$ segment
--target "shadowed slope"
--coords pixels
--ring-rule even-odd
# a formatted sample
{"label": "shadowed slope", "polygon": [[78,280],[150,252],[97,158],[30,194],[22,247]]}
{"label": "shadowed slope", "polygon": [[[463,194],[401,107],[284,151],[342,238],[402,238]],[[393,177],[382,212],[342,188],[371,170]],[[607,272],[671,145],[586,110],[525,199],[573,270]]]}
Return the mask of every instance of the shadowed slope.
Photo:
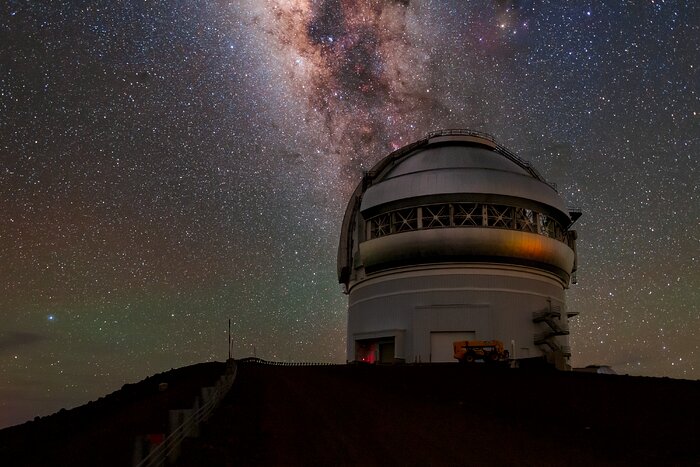
{"label": "shadowed slope", "polygon": [[[118,391],[82,406],[69,410],[62,410],[58,413],[19,425],[0,430],[0,466],[45,466],[50,465],[73,466],[131,466],[135,437],[150,433],[168,433],[168,410],[178,408],[191,408],[202,386],[211,386],[225,370],[225,363],[210,362],[190,366],[154,375],[138,383],[125,385]],[[164,391],[159,390],[159,383],[168,383],[168,388]]]}
{"label": "shadowed slope", "polygon": [[188,441],[179,465],[336,465],[341,464],[442,465],[698,465],[700,452],[696,442],[700,415],[700,382],[667,379],[556,372],[531,372],[475,366],[439,365],[380,367],[369,366],[285,367],[241,363],[235,385],[198,440]]}

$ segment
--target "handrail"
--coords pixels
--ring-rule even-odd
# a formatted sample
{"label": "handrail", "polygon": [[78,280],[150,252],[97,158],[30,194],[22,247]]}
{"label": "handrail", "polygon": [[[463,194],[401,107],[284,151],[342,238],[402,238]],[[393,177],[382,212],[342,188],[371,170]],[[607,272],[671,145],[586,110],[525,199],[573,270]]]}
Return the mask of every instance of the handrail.
{"label": "handrail", "polygon": [[291,362],[269,361],[256,357],[247,357],[237,360],[241,363],[251,363],[263,365],[278,366],[336,366],[343,365],[345,364],[331,363],[325,362],[321,363],[307,362]]}
{"label": "handrail", "polygon": [[228,392],[236,378],[237,372],[237,367],[234,362],[232,372],[222,375],[216,385],[212,397],[193,414],[177,427],[159,444],[145,456],[136,467],[152,467],[163,465],[170,454],[177,449],[185,438],[189,436],[192,427],[198,426],[202,422],[207,420],[210,414]]}
{"label": "handrail", "polygon": [[427,139],[443,136],[473,136],[482,138],[487,140],[495,144],[497,144],[495,137],[488,133],[467,129],[443,129],[430,132],[427,135]]}

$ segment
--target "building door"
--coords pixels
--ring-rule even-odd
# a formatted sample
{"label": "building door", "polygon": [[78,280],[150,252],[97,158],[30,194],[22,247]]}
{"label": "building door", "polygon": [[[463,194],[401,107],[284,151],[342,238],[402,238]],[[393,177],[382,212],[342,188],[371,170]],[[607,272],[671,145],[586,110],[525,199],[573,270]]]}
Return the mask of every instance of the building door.
{"label": "building door", "polygon": [[395,354],[395,345],[392,337],[391,341],[383,342],[378,342],[379,352],[379,363],[393,363]]}
{"label": "building door", "polygon": [[453,345],[454,341],[475,340],[475,332],[471,331],[467,331],[451,332],[430,332],[431,348],[431,353],[430,362],[458,362],[454,357]]}
{"label": "building door", "polygon": [[356,352],[355,361],[370,363],[395,363],[395,338],[392,336],[373,339],[356,340]]}

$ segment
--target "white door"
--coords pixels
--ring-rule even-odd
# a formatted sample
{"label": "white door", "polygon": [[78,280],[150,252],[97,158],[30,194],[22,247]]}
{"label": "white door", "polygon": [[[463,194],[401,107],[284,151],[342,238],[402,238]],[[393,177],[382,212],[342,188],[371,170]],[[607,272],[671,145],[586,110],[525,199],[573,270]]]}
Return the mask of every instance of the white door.
{"label": "white door", "polygon": [[454,341],[475,340],[475,332],[471,331],[451,332],[431,332],[431,362],[458,362],[453,356],[453,345]]}

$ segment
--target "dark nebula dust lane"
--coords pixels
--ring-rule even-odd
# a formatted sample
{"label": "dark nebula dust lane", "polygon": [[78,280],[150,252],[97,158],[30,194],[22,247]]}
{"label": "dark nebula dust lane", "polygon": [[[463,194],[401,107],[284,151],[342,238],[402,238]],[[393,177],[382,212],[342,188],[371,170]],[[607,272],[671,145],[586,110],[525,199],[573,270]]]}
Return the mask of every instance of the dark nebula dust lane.
{"label": "dark nebula dust lane", "polygon": [[700,375],[699,185],[700,121],[700,5],[694,1],[561,3],[508,0],[447,1],[245,0],[233,2],[4,2],[0,14],[0,427],[87,402],[158,371],[227,356],[226,322],[231,317],[235,355],[298,361],[345,361],[346,302],[335,276],[336,249],[345,202],[365,171],[389,152],[438,128],[467,128],[489,132],[555,182],[569,205],[580,209],[578,283],[568,291],[569,308],[580,313],[571,323],[573,365],[609,364],[622,373],[697,379]]}
{"label": "dark nebula dust lane", "polygon": [[266,46],[280,52],[277,64],[287,79],[288,93],[286,97],[302,101],[305,122],[321,126],[330,172],[352,178],[376,158],[375,147],[387,152],[421,135],[416,124],[427,115],[444,107],[437,98],[430,96],[427,55],[421,47],[424,41],[421,35],[422,25],[417,21],[407,2],[368,2],[324,1],[320,2],[292,2],[274,7],[272,14],[261,14]]}

